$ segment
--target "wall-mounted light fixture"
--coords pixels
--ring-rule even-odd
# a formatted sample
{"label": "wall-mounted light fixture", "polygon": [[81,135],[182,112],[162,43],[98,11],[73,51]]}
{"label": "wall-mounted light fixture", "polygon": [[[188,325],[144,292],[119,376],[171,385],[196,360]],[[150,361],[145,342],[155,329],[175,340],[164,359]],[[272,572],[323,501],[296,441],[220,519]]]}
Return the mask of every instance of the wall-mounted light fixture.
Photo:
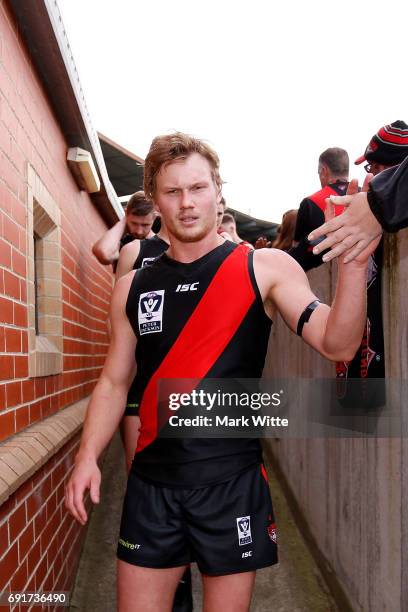
{"label": "wall-mounted light fixture", "polygon": [[100,182],[91,154],[87,151],[78,147],[73,147],[68,150],[67,159],[69,167],[79,188],[88,192],[89,193],[94,193],[100,191]]}

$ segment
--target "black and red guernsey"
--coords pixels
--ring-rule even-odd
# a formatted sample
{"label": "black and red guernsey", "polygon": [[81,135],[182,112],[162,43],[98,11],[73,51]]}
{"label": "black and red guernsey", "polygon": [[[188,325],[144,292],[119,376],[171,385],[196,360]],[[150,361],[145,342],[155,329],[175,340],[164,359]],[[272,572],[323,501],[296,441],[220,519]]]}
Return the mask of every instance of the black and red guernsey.
{"label": "black and red guernsey", "polygon": [[261,461],[261,447],[258,439],[185,438],[181,439],[158,437],[157,409],[158,381],[162,379],[247,378],[261,378],[272,321],[266,316],[253,271],[253,252],[228,240],[193,263],[181,263],[170,258],[164,253],[151,265],[136,272],[128,296],[126,312],[137,338],[136,358],[137,366],[137,389],[141,399],[140,406],[141,429],[132,469],[134,473],[147,480],[170,487],[196,488],[223,481]]}
{"label": "black and red guernsey", "polygon": [[134,270],[144,267],[151,264],[154,260],[169,248],[169,244],[156,235],[151,238],[140,241],[140,248],[138,256],[135,261],[133,267]]}

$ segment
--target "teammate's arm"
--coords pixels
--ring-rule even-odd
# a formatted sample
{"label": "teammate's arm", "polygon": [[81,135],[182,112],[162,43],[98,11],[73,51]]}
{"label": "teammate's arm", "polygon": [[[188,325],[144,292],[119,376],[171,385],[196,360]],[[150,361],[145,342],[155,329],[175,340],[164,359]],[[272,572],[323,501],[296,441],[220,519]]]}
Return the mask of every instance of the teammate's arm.
{"label": "teammate's arm", "polygon": [[117,428],[123,415],[128,389],[135,373],[135,354],[136,338],[125,312],[125,306],[131,282],[135,274],[131,273],[118,282],[113,292],[111,304],[111,319],[112,329],[111,340],[105,364],[100,377],[90,399],[82,435],[80,447],[75,459],[74,469],[66,488],[66,507],[80,523],[85,524],[87,517],[83,501],[86,490],[90,489],[91,500],[95,503],[99,503],[99,490],[101,477],[97,462],[99,456],[109,442]]}
{"label": "teammate's arm", "polygon": [[[308,322],[304,326],[302,332],[303,339],[325,357],[333,361],[348,361],[353,358],[361,342],[366,316],[366,285],[368,253],[364,259],[345,265],[340,262],[335,299],[330,307],[322,303],[313,311]],[[311,290],[307,277],[299,265],[286,253],[274,249],[257,252],[255,267],[257,282],[266,301],[266,307],[273,305],[277,308],[292,331],[296,332],[299,319],[306,307],[317,299]]]}
{"label": "teammate's arm", "polygon": [[121,239],[126,230],[126,217],[124,217],[114,225],[114,226],[104,233],[102,237],[93,245],[92,250],[93,253],[100,263],[106,265],[114,263],[119,258],[119,247]]}
{"label": "teammate's arm", "polygon": [[116,272],[116,281],[123,276],[132,270],[135,262],[139,254],[140,250],[140,240],[136,239],[131,242],[123,247],[120,252]]}

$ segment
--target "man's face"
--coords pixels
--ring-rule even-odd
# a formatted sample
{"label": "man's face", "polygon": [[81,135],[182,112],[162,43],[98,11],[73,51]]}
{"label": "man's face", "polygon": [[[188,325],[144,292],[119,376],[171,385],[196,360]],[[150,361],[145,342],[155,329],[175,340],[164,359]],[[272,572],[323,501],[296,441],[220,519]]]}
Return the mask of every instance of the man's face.
{"label": "man's face", "polygon": [[216,229],[216,222],[217,204],[222,197],[213,179],[209,162],[198,153],[193,153],[185,160],[172,162],[162,167],[156,178],[156,187],[154,197],[155,204],[162,216],[169,233],[182,242],[195,242],[199,241]]}
{"label": "man's face", "polygon": [[131,213],[127,215],[126,221],[128,228],[129,232],[137,239],[141,240],[145,238],[151,230],[152,225],[155,217],[153,212],[146,215],[141,216]]}
{"label": "man's face", "polygon": [[368,163],[364,166],[367,172],[371,173],[375,176],[377,175],[384,170],[390,167],[390,166],[379,163],[380,162],[372,161],[373,162],[368,161]]}

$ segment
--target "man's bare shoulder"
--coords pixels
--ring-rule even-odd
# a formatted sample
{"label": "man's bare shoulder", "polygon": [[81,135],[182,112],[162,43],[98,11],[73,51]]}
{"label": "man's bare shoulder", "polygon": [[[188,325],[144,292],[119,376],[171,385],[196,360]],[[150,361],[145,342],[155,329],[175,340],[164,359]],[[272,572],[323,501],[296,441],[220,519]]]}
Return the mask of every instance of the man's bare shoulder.
{"label": "man's bare shoulder", "polygon": [[137,255],[139,253],[141,241],[139,239],[135,239],[123,246],[120,253],[121,256],[129,256],[135,254]]}
{"label": "man's bare shoulder", "polygon": [[118,307],[120,311],[124,306],[125,306],[129,292],[132,281],[136,272],[135,270],[132,270],[117,280],[112,294],[111,305],[111,309],[113,313]]}
{"label": "man's bare shoulder", "polygon": [[136,260],[139,255],[140,251],[140,247],[141,241],[136,239],[131,242],[127,244],[121,249],[118,262],[116,273],[116,277],[117,279],[121,278],[131,271]]}
{"label": "man's bare shoulder", "polygon": [[299,264],[287,253],[279,249],[269,248],[263,248],[254,251],[254,270],[258,284],[262,286],[264,292],[268,293],[269,289],[273,287],[275,283],[280,282],[285,279],[300,277],[304,277],[305,273]]}
{"label": "man's bare shoulder", "polygon": [[282,250],[273,248],[264,248],[255,250],[254,255],[254,262],[256,261],[257,265],[264,266],[283,267],[284,270],[288,270],[301,269],[298,263],[286,252]]}

